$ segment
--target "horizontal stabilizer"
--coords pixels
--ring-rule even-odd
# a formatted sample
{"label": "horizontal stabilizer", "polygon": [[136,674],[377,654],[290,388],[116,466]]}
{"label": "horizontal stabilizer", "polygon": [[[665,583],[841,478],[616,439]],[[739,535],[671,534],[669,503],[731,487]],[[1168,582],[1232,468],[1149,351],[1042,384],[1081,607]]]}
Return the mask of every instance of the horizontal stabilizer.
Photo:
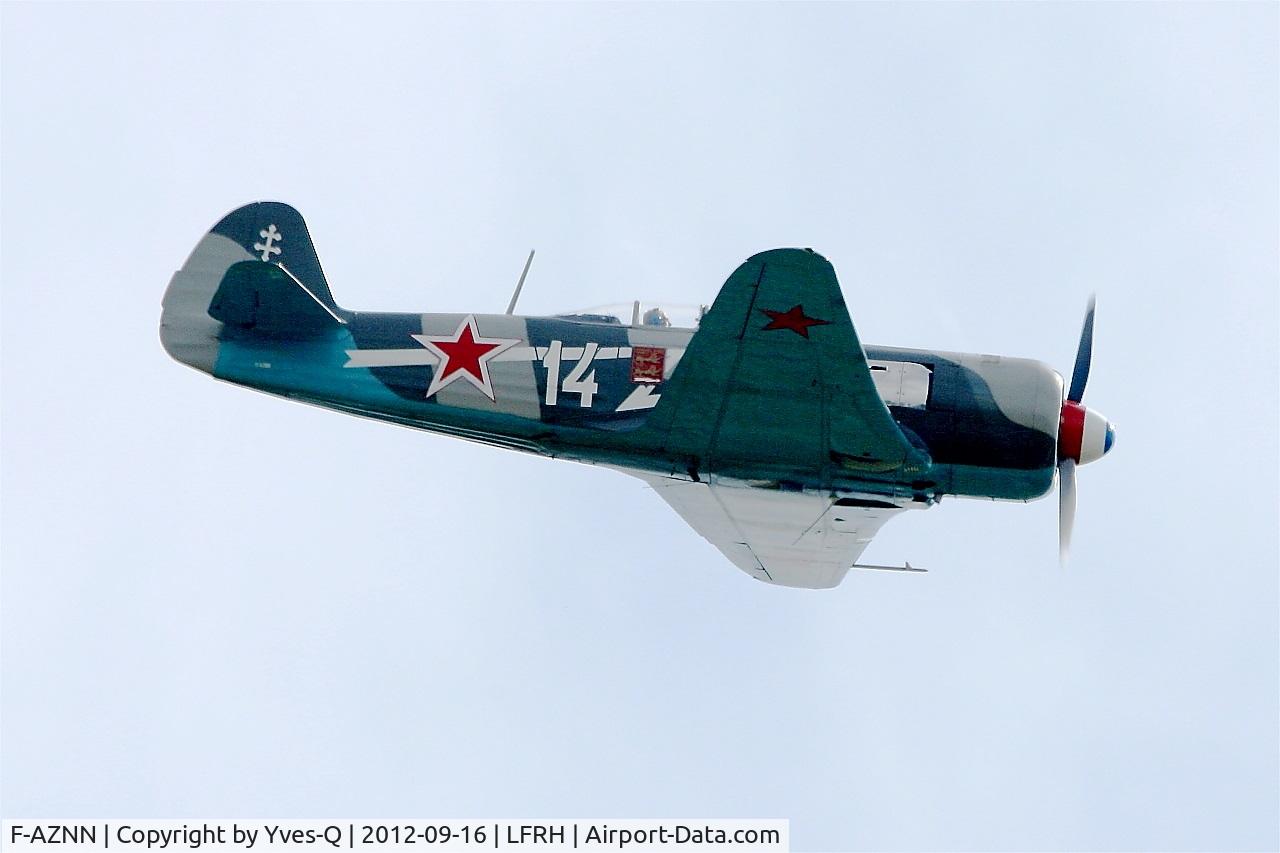
{"label": "horizontal stabilizer", "polygon": [[345,322],[342,318],[281,266],[254,260],[238,262],[228,268],[210,304],[208,312],[211,317],[227,325],[274,337],[303,338],[331,329]]}

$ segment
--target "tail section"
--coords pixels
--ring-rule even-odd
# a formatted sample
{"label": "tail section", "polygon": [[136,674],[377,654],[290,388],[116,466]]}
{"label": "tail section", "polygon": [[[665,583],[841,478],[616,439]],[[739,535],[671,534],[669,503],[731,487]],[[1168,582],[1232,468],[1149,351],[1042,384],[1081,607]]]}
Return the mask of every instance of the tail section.
{"label": "tail section", "polygon": [[161,339],[166,351],[177,360],[206,372],[213,372],[220,340],[228,328],[280,339],[306,339],[345,322],[345,313],[334,301],[301,214],[288,205],[276,202],[259,202],[241,207],[224,217],[203,238],[170,283],[163,300]]}

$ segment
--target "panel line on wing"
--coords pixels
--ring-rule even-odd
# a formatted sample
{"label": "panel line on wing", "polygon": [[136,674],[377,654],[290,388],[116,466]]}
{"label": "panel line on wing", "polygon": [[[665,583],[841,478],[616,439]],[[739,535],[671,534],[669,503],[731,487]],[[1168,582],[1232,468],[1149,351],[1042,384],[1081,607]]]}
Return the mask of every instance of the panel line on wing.
{"label": "panel line on wing", "polygon": [[[709,465],[715,456],[722,425],[730,403],[729,394],[722,394],[715,419],[709,434],[710,439],[707,445],[707,460],[703,460]],[[744,316],[738,337],[739,342],[744,340],[768,265],[762,263],[752,290],[747,312]],[[736,349],[726,382],[726,387],[733,387],[737,379],[744,356],[744,349],[740,344]],[[763,570],[763,564],[756,555],[757,562],[760,562]]]}
{"label": "panel line on wing", "polygon": [[747,328],[755,311],[754,307],[757,301],[760,289],[768,264],[762,263],[756,280],[752,289],[752,295],[738,335],[738,340],[741,341],[745,339]]}
{"label": "panel line on wing", "polygon": [[737,533],[742,545],[750,552],[759,569],[770,581],[774,580],[750,542],[749,538],[743,530],[737,519],[725,504],[718,493],[718,489],[709,484],[706,487],[714,500]]}

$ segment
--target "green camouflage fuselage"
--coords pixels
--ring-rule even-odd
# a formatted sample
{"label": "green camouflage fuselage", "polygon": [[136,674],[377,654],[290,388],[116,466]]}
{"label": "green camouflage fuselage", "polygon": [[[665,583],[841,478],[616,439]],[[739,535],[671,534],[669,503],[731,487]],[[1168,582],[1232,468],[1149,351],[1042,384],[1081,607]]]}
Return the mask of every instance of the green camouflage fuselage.
{"label": "green camouflage fuselage", "polygon": [[[300,218],[287,206],[262,204],[233,213],[208,234],[174,278],[165,299],[161,339],[174,358],[226,381],[344,412],[547,456],[681,477],[721,476],[761,487],[849,494],[927,505],[945,494],[1024,501],[1044,495],[1053,485],[1063,379],[1048,366],[1031,360],[864,346],[876,393],[916,452],[901,465],[805,447],[806,435],[823,435],[811,421],[830,417],[843,404],[838,392],[826,406],[806,407],[812,394],[797,364],[788,364],[790,349],[778,346],[778,380],[766,394],[745,392],[717,430],[714,453],[698,453],[695,442],[678,442],[679,420],[657,414],[698,331],[626,323],[600,316],[525,317],[508,315],[369,313],[342,310],[333,302]],[[780,323],[781,336],[762,337],[791,347],[829,333],[827,320],[810,318],[797,303],[798,313],[757,309],[760,324]],[[706,343],[698,370],[711,373],[720,354]],[[771,353],[756,354],[756,373],[771,371]],[[742,380],[728,378],[724,387],[742,388]],[[703,410],[716,418],[714,400]]]}

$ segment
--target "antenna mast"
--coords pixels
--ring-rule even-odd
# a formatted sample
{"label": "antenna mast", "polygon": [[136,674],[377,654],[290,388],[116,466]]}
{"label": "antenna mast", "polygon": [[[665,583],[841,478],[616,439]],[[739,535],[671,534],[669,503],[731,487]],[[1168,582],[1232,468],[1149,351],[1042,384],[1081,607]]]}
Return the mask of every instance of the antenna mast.
{"label": "antenna mast", "polygon": [[512,315],[534,257],[535,251],[531,249],[515,289],[505,313],[508,315]]}

